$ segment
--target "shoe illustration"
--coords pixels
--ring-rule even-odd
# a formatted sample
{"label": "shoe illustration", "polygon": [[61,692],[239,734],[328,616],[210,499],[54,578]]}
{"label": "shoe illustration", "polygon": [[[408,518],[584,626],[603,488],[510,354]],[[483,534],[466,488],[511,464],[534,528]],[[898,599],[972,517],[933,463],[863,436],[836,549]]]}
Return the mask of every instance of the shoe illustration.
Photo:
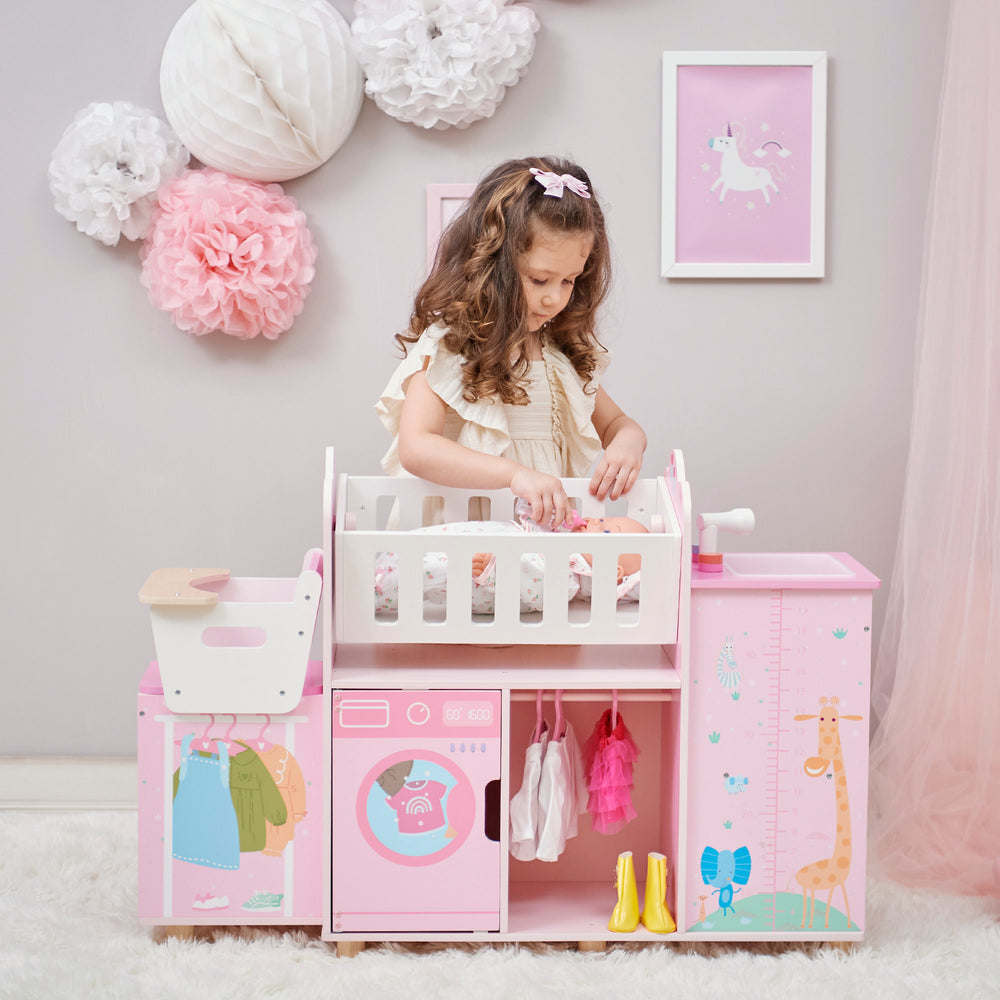
{"label": "shoe illustration", "polygon": [[241,905],[244,910],[259,912],[271,912],[280,910],[284,894],[271,893],[261,890],[254,892],[250,899]]}
{"label": "shoe illustration", "polygon": [[229,906],[229,901],[227,896],[218,897],[208,892],[203,894],[196,894],[194,901],[191,905],[193,909],[209,910],[225,908]]}

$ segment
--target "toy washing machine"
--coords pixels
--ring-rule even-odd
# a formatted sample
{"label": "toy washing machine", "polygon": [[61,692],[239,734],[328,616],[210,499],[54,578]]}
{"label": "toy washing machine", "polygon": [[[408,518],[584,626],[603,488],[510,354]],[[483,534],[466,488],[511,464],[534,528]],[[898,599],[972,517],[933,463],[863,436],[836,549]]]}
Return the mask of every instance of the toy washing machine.
{"label": "toy washing machine", "polygon": [[333,786],[332,931],[499,931],[500,918],[500,864],[501,693],[497,691],[340,690],[333,694]]}

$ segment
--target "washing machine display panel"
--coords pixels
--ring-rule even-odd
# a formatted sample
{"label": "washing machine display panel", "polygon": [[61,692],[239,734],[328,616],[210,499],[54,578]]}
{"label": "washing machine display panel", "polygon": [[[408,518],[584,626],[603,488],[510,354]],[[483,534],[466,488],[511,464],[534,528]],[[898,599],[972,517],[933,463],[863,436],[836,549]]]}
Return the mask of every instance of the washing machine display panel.
{"label": "washing machine display panel", "polygon": [[495,714],[493,705],[487,701],[467,700],[465,701],[447,701],[443,707],[443,722],[446,727],[467,727],[474,730],[481,728],[491,728],[495,722]]}

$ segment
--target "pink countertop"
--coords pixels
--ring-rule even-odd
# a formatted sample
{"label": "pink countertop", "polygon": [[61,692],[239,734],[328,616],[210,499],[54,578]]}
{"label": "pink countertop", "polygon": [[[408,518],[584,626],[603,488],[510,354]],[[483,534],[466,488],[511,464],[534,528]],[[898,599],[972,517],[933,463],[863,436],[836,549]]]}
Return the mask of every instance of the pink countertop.
{"label": "pink countertop", "polygon": [[793,553],[728,553],[723,555],[723,568],[721,572],[703,572],[696,562],[692,568],[691,581],[692,589],[781,589],[838,590],[877,589],[880,584],[879,579],[849,555],[841,552]]}

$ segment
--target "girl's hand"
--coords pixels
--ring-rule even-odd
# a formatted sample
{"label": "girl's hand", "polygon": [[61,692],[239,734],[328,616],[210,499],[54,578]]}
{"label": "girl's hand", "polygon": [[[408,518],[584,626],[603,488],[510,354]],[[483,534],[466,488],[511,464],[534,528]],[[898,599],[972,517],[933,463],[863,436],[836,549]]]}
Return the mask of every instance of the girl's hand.
{"label": "girl's hand", "polygon": [[643,449],[631,447],[625,442],[620,442],[617,437],[604,452],[592,478],[589,489],[591,495],[602,501],[607,497],[614,500],[629,492],[634,485],[641,470]]}
{"label": "girl's hand", "polygon": [[559,478],[524,467],[520,465],[511,477],[509,488],[513,494],[531,505],[531,519],[542,526],[561,525],[569,518],[570,506],[562,483]]}
{"label": "girl's hand", "polygon": [[602,388],[598,388],[596,396],[593,423],[605,449],[592,478],[589,489],[590,493],[602,501],[607,497],[614,500],[630,491],[639,475],[646,446],[646,437],[641,427],[618,407]]}

